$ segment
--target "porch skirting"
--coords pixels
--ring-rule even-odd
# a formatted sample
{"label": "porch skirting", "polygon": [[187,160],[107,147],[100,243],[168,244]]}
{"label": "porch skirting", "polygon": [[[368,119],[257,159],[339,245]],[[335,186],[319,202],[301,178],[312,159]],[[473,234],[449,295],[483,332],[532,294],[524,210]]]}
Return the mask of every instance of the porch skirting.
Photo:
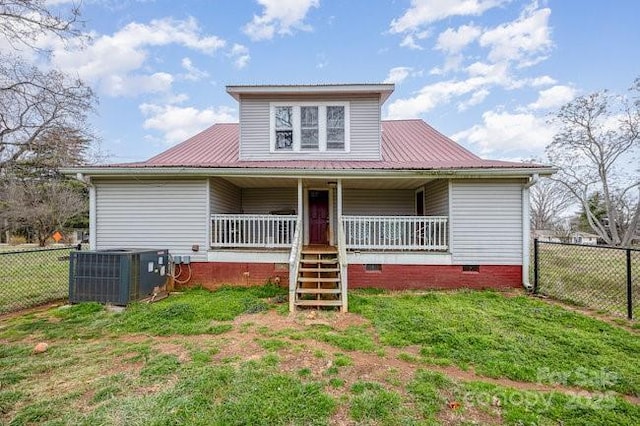
{"label": "porch skirting", "polygon": [[[522,265],[480,265],[478,272],[462,272],[462,265],[420,265],[382,264],[380,271],[367,271],[364,264],[348,264],[348,278],[349,288],[382,288],[392,290],[423,289],[445,289],[468,288],[479,289],[490,288],[494,289],[517,288],[522,287]],[[283,287],[288,287],[289,279],[288,263],[211,262],[192,262],[191,266],[192,276],[187,286],[198,285],[214,290],[224,285],[261,285],[268,282],[277,283]],[[187,271],[184,267],[179,279],[187,279]]]}

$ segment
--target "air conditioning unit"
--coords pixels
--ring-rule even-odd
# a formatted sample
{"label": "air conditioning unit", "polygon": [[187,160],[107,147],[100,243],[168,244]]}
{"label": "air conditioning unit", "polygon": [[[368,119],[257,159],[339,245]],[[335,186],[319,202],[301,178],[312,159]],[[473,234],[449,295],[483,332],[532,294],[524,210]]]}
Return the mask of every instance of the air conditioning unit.
{"label": "air conditioning unit", "polygon": [[92,251],[76,251],[71,253],[70,258],[69,283],[69,299],[71,303],[90,301],[120,305],[126,305],[130,302],[144,298],[152,294],[155,287],[159,287],[166,284],[168,276],[168,266],[169,255],[168,250],[140,249],[111,249]]}

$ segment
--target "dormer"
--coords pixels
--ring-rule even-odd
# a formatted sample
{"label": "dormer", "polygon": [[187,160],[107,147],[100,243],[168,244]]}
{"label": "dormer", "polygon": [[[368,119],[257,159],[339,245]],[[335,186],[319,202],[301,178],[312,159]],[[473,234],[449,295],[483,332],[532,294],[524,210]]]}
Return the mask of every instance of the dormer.
{"label": "dormer", "polygon": [[268,161],[289,160],[381,160],[381,107],[394,90],[394,84],[327,84],[323,85],[243,85],[227,86],[227,92],[239,102],[240,145],[239,152],[240,160]]}

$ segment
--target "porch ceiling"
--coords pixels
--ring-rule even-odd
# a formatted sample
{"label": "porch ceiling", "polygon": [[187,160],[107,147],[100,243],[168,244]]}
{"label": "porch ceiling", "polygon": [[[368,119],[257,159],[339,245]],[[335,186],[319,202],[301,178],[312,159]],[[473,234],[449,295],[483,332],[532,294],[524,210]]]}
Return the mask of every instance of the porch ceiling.
{"label": "porch ceiling", "polygon": [[[378,177],[370,179],[342,179],[343,188],[364,189],[414,189],[434,179],[422,178],[383,178]],[[266,176],[264,177],[225,177],[224,179],[241,188],[263,188],[286,187],[297,187],[297,178],[288,178],[270,177]],[[331,182],[336,182],[336,180],[324,178],[320,179],[311,179],[305,178],[303,181],[304,186],[318,188],[329,187]]]}

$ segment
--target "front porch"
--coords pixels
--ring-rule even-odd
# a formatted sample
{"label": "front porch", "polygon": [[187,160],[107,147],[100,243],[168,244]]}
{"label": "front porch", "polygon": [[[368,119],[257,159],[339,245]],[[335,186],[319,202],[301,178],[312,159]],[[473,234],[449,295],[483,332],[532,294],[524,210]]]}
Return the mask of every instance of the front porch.
{"label": "front porch", "polygon": [[[358,258],[378,260],[370,263],[443,264],[450,263],[449,249],[448,182],[429,179],[342,179],[330,180],[291,178],[211,178],[210,183],[210,243],[209,260],[215,262],[271,262],[288,267],[291,309],[304,305],[337,305],[347,310],[346,294],[349,263],[358,262]],[[328,247],[336,256],[310,265],[313,252],[310,247]],[[331,269],[320,270],[332,261]],[[317,273],[308,275],[312,265]]]}

